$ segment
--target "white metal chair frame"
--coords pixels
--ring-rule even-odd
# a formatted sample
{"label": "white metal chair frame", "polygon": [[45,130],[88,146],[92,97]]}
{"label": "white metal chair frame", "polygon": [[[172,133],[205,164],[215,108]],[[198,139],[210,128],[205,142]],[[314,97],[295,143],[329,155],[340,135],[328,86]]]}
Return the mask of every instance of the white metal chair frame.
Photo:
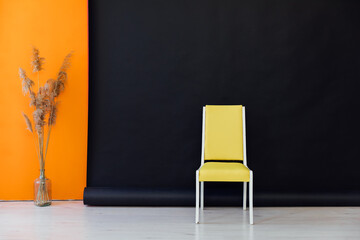
{"label": "white metal chair frame", "polygon": [[[195,223],[199,223],[200,209],[203,210],[204,208],[204,181],[201,182],[201,187],[200,189],[199,174],[199,169],[203,166],[204,162],[204,153],[205,131],[205,123],[206,109],[207,108],[203,107],[203,113],[202,134],[202,138],[201,161],[201,165],[196,172],[196,212]],[[253,224],[253,173],[250,169],[249,194],[249,218],[250,224]],[[242,120],[243,124],[243,156],[244,154],[243,164],[247,167],[246,139],[245,116],[245,106],[243,106]],[[246,211],[247,201],[247,182],[243,182],[243,210]],[[200,206],[199,208],[199,204],[201,204]]]}

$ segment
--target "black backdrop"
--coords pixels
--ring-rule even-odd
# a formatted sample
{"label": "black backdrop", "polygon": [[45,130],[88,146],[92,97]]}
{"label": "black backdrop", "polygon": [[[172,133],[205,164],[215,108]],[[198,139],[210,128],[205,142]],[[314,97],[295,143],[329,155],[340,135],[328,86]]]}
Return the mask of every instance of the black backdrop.
{"label": "black backdrop", "polygon": [[[254,172],[255,206],[284,205],[360,205],[360,182],[359,117],[357,113],[359,104],[360,4],[356,1],[311,0],[307,1],[229,0],[156,0],[89,0],[90,40],[90,96],[88,162],[87,188],[84,193],[84,203],[91,205],[194,205],[195,171],[200,164],[202,106],[206,104],[242,104],[247,106],[248,164]],[[234,205],[241,204],[242,183],[206,183],[206,205]]]}

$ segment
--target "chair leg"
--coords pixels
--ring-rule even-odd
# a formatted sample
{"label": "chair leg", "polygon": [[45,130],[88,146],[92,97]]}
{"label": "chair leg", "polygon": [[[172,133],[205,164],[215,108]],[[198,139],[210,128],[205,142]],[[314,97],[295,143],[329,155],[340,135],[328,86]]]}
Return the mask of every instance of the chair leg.
{"label": "chair leg", "polygon": [[200,172],[196,171],[196,210],[195,219],[195,223],[199,223],[199,173]]}
{"label": "chair leg", "polygon": [[200,192],[201,190],[200,201],[200,206],[202,207],[200,207],[202,211],[204,208],[204,182],[201,182],[201,185],[200,190],[201,188]]}
{"label": "chair leg", "polygon": [[243,185],[243,209],[245,212],[247,205],[247,182],[244,182]]}
{"label": "chair leg", "polygon": [[249,210],[250,224],[253,224],[253,173],[254,172],[250,171],[250,175],[249,190]]}

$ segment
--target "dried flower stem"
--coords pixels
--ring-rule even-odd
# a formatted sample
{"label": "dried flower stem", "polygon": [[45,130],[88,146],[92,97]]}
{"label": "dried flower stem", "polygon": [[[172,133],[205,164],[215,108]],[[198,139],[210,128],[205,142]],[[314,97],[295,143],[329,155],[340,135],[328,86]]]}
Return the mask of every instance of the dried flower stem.
{"label": "dried flower stem", "polygon": [[34,141],[35,145],[38,158],[39,164],[40,166],[40,158],[39,145],[40,147],[38,140],[38,138],[37,140],[35,134],[33,134],[34,138]]}
{"label": "dried flower stem", "polygon": [[49,127],[49,128],[47,136],[46,146],[45,151],[45,159],[46,159],[48,147],[49,143],[50,137],[52,126],[51,124]]}
{"label": "dried flower stem", "polygon": [[46,144],[45,151],[45,158],[46,160],[47,153],[50,137],[52,127],[55,122],[54,123],[56,116],[57,106],[58,102],[54,101],[51,104],[52,107],[51,108],[50,115],[48,121],[48,131]]}

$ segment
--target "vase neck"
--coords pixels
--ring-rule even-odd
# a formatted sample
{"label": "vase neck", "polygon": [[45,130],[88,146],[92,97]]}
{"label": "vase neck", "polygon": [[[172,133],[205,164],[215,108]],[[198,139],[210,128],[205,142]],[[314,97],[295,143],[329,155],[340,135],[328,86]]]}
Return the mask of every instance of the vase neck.
{"label": "vase neck", "polygon": [[45,169],[41,169],[40,172],[40,179],[45,179]]}

